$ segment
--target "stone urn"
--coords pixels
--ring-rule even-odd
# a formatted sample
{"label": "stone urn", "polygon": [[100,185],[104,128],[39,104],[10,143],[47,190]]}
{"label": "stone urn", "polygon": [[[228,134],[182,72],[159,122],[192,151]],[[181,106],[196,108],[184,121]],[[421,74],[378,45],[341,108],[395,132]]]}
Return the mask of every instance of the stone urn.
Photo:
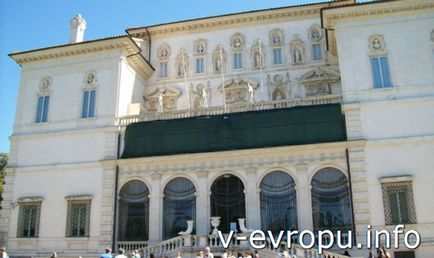
{"label": "stone urn", "polygon": [[211,217],[211,224],[214,229],[213,229],[212,233],[213,235],[217,235],[218,233],[218,229],[216,228],[220,225],[220,221],[221,217],[215,216],[216,217]]}

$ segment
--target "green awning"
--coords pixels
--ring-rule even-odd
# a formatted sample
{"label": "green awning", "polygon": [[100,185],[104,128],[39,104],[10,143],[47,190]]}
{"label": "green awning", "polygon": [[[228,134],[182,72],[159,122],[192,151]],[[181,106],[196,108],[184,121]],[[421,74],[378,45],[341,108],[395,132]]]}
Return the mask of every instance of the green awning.
{"label": "green awning", "polygon": [[179,119],[142,122],[131,124],[126,127],[124,149],[122,159],[141,157],[168,155],[187,153],[195,153],[270,147],[344,141],[346,141],[345,126],[340,104],[329,104],[325,105],[303,106],[289,108],[247,112],[210,116],[202,116]]}

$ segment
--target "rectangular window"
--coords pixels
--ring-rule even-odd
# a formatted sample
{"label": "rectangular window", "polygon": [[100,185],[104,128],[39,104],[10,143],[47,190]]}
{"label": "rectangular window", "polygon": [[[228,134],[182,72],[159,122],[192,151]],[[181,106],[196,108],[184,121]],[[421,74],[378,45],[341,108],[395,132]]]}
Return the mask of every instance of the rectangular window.
{"label": "rectangular window", "polygon": [[21,203],[20,206],[18,218],[18,222],[17,237],[20,238],[27,238],[38,237],[39,225],[40,212],[41,202],[33,202],[31,203]]}
{"label": "rectangular window", "polygon": [[160,78],[164,78],[167,77],[167,63],[160,63],[159,76]]}
{"label": "rectangular window", "polygon": [[49,100],[50,96],[39,96],[38,99],[37,107],[37,111],[36,122],[39,123],[43,122],[47,122],[48,111],[49,105]]}
{"label": "rectangular window", "polygon": [[407,224],[412,224],[416,223],[416,218],[413,197],[412,185],[411,180],[407,182],[402,182],[382,183],[383,196],[383,200],[384,204],[386,225]]}
{"label": "rectangular window", "polygon": [[371,57],[371,67],[373,80],[374,84],[374,88],[378,88],[391,87],[391,85],[389,73],[388,61],[386,56],[381,56],[377,57]]}
{"label": "rectangular window", "polygon": [[86,90],[84,91],[83,100],[82,114],[82,118],[90,118],[95,116],[95,111],[94,113],[95,107],[96,90],[94,89],[90,90]]}
{"label": "rectangular window", "polygon": [[282,64],[282,49],[280,48],[274,48],[273,51],[273,64],[277,65],[278,64]]}
{"label": "rectangular window", "polygon": [[204,58],[197,58],[196,61],[196,73],[201,74],[199,73],[204,73]]}
{"label": "rectangular window", "polygon": [[91,200],[68,200],[67,212],[66,233],[66,237],[89,237],[90,217],[90,208]]}
{"label": "rectangular window", "polygon": [[234,53],[233,56],[234,60],[233,61],[233,68],[236,69],[241,69],[243,68],[242,59],[242,53]]}
{"label": "rectangular window", "polygon": [[312,46],[313,60],[322,60],[322,57],[321,44],[313,44]]}

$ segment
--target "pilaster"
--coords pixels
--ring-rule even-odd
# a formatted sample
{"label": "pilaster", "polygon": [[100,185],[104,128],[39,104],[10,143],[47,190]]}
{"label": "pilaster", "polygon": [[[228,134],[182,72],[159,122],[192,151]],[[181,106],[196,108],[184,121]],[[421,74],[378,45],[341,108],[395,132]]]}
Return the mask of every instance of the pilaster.
{"label": "pilaster", "polygon": [[308,168],[308,164],[299,164],[296,166],[298,185],[296,185],[297,195],[298,219],[299,231],[308,230],[313,230],[312,202],[311,199],[311,187],[309,179]]}
{"label": "pilaster", "polygon": [[114,199],[115,193],[114,194],[115,184],[115,176],[116,172],[115,167],[108,167],[103,169],[102,187],[101,200],[100,228],[100,234],[99,243],[102,249],[111,245],[112,241],[113,227],[114,203]]}
{"label": "pilaster", "polygon": [[360,109],[360,103],[353,103],[349,104],[344,104],[343,107],[345,115],[346,128],[347,132],[347,136],[348,140],[358,140],[363,139],[363,136],[361,128]]}
{"label": "pilaster", "polygon": [[357,242],[365,244],[365,237],[366,225],[370,223],[370,219],[369,198],[367,177],[365,159],[365,152],[363,147],[354,147],[349,149],[349,163],[351,172],[352,194],[354,214],[354,218],[356,230]]}
{"label": "pilaster", "polygon": [[149,218],[149,242],[157,242],[161,240],[161,230],[162,218],[161,214],[162,208],[162,200],[163,196],[161,194],[160,186],[161,174],[155,173],[151,175],[151,182],[152,190],[150,194]]}
{"label": "pilaster", "polygon": [[201,171],[197,173],[198,177],[198,186],[196,198],[196,221],[194,222],[196,226],[196,234],[201,235],[207,235],[209,232],[209,226],[210,222],[209,217],[209,213],[210,207],[209,203],[208,186],[207,182],[208,180],[208,171]]}
{"label": "pilaster", "polygon": [[246,212],[246,227],[253,229],[260,229],[260,222],[259,193],[257,190],[256,180],[256,176],[257,168],[255,167],[251,167],[246,169],[247,179],[247,185],[245,189]]}

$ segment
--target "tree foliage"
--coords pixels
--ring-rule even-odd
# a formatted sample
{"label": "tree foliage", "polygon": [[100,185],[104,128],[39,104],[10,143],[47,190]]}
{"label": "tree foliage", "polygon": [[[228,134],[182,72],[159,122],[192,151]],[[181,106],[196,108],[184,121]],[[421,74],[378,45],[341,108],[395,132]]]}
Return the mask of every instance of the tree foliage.
{"label": "tree foliage", "polygon": [[3,191],[3,187],[5,174],[5,168],[7,164],[8,160],[8,156],[7,153],[0,153],[0,196]]}

